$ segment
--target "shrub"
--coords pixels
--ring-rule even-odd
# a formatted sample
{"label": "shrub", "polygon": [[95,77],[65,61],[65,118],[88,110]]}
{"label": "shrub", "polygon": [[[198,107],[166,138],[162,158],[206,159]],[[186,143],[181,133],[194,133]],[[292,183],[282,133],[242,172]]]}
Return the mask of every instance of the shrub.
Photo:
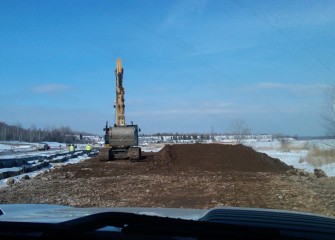
{"label": "shrub", "polygon": [[308,153],[305,159],[300,159],[300,162],[306,162],[310,164],[315,167],[319,167],[323,165],[328,164],[335,163],[335,149],[321,149],[317,147],[313,147]]}

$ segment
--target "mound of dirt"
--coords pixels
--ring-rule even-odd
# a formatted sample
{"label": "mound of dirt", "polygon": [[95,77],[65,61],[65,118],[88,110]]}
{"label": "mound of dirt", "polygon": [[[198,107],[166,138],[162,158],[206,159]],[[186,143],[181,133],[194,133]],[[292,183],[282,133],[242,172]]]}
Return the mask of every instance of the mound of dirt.
{"label": "mound of dirt", "polygon": [[251,148],[240,144],[238,145],[212,144],[201,144],[197,143],[195,144],[185,144],[167,145],[156,154],[151,161],[152,166],[181,169],[199,168],[206,171],[233,171],[256,172],[275,172],[279,173],[284,172],[292,168],[279,160],[279,159],[269,157],[267,154],[257,152]]}

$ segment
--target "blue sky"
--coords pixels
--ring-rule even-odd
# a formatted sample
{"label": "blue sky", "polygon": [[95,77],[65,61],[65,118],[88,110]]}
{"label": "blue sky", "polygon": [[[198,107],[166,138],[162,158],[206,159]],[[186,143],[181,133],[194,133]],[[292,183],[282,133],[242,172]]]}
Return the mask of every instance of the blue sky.
{"label": "blue sky", "polygon": [[121,57],[124,71],[126,122],[132,121],[140,125],[143,133],[168,132],[209,132],[213,129],[218,133],[230,132],[232,123],[236,119],[244,120],[254,133],[279,133],[306,136],[325,134],[320,119],[323,108],[325,90],[335,82],[335,1],[281,0],[276,1],[180,0],[172,1],[168,0],[50,1],[28,1],[0,0],[0,50],[0,120],[10,124],[22,124],[25,128],[34,125],[38,128],[68,126],[76,130],[102,134],[106,119],[112,124],[114,120],[115,78],[114,73],[116,58]]}

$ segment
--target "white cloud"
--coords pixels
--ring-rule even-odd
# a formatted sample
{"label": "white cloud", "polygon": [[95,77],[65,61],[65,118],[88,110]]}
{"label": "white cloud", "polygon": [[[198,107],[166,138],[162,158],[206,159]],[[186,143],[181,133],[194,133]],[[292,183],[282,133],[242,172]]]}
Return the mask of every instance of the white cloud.
{"label": "white cloud", "polygon": [[330,85],[324,84],[292,84],[286,83],[266,82],[262,82],[255,85],[253,85],[244,87],[242,90],[247,91],[252,91],[273,90],[284,90],[292,92],[306,95],[322,93],[327,89],[331,86]]}
{"label": "white cloud", "polygon": [[237,114],[252,113],[262,113],[272,111],[261,107],[253,106],[249,106],[243,105],[245,106],[238,105],[234,103],[224,102],[210,101],[212,102],[207,102],[203,104],[194,104],[194,106],[184,106],[186,107],[178,106],[172,106],[171,108],[161,109],[156,109],[137,111],[131,111],[126,114],[131,117],[137,116],[158,117],[163,117],[174,116],[172,117],[181,116],[198,117],[202,116],[225,115]]}
{"label": "white cloud", "polygon": [[192,16],[192,15],[201,13],[204,8],[205,8],[206,4],[209,1],[205,0],[196,0],[191,2],[187,1],[176,1],[175,3],[172,7],[168,12],[161,25],[161,30],[164,30],[177,27],[183,27]]}
{"label": "white cloud", "polygon": [[64,91],[69,89],[69,86],[64,84],[48,84],[44,85],[41,85],[33,87],[32,90],[35,92],[42,93],[46,93],[57,92]]}
{"label": "white cloud", "polygon": [[335,10],[335,6],[334,1],[312,1],[307,4],[303,1],[290,1],[292,0],[285,1],[282,0],[278,1],[273,1],[263,2],[260,4],[256,4],[252,1],[248,2],[249,1],[234,2],[238,6],[248,11],[249,13],[268,25],[276,28],[307,27],[312,27],[331,26],[335,20],[334,16]]}

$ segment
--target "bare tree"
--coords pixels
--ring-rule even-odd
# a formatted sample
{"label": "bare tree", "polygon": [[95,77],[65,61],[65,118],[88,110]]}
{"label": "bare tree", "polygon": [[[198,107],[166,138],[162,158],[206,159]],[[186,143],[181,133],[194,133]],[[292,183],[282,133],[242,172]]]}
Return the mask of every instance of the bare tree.
{"label": "bare tree", "polygon": [[35,125],[31,125],[30,129],[29,130],[29,141],[32,142],[36,141],[35,139],[36,131],[37,133],[36,127]]}
{"label": "bare tree", "polygon": [[251,130],[248,126],[244,120],[238,119],[234,119],[236,120],[233,120],[231,125],[232,127],[232,133],[234,136],[236,141],[239,143],[245,138],[246,138],[246,136],[251,134]]}
{"label": "bare tree", "polygon": [[280,143],[280,148],[281,148],[283,152],[290,152],[291,142],[292,137],[291,139],[289,136],[286,136],[282,134],[278,133],[279,134],[275,134],[274,136]]}
{"label": "bare tree", "polygon": [[15,126],[15,131],[16,129],[15,133],[14,138],[19,141],[23,140],[22,139],[22,125],[19,123],[18,122]]}
{"label": "bare tree", "polygon": [[325,128],[327,135],[331,136],[335,136],[335,86],[332,86],[327,90],[325,98],[325,108],[321,116],[322,120],[323,127]]}

